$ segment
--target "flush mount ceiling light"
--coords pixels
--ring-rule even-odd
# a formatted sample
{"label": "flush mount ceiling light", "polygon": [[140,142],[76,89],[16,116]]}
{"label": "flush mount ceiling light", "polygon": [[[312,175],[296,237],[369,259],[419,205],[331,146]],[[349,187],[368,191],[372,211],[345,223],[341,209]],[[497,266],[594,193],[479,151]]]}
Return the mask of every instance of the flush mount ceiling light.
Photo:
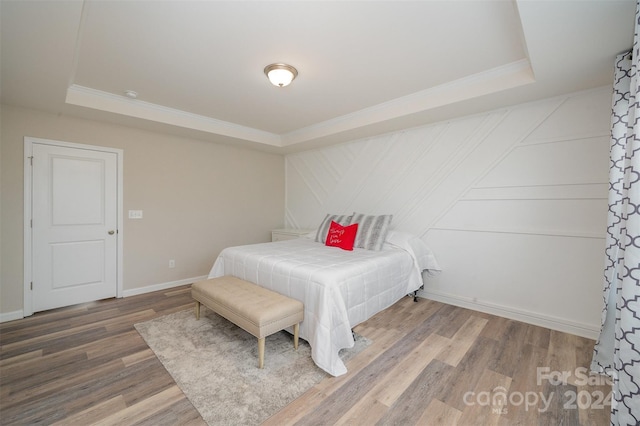
{"label": "flush mount ceiling light", "polygon": [[295,78],[298,74],[297,70],[293,66],[285,64],[279,63],[274,63],[276,64],[271,64],[265,67],[264,72],[267,76],[272,84],[279,87],[284,87],[290,84]]}
{"label": "flush mount ceiling light", "polygon": [[131,99],[137,99],[138,95],[138,93],[132,90],[126,90],[124,93],[126,97],[130,98]]}

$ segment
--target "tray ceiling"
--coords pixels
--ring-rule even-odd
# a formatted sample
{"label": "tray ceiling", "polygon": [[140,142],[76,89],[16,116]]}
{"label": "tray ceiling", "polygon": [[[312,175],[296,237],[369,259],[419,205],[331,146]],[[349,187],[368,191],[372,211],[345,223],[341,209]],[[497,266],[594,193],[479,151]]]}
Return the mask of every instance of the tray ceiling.
{"label": "tray ceiling", "polygon": [[[632,45],[635,1],[393,1],[303,1],[55,1],[1,2],[2,27],[1,102],[12,104],[280,152],[286,152],[368,136],[558,94],[610,84],[613,56]],[[262,69],[272,62],[284,62],[295,66],[300,73],[291,85],[282,89],[270,85]],[[137,100],[124,96],[127,89],[139,93]]]}

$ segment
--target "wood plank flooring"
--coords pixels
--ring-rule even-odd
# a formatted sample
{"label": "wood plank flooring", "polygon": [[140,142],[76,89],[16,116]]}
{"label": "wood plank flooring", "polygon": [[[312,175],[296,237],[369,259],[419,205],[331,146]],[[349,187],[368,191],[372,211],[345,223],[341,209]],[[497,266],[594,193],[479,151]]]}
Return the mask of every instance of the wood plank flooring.
{"label": "wood plank flooring", "polygon": [[[609,424],[609,405],[600,402],[611,390],[601,376],[586,377],[594,341],[486,314],[423,299],[416,303],[407,297],[354,329],[373,341],[372,345],[349,361],[347,374],[337,378],[328,377],[266,421],[265,425],[476,425],[605,425]],[[193,307],[189,286],[122,299],[111,299],[40,313],[25,319],[0,324],[0,424],[121,425],[203,425],[202,419],[133,327],[135,323]]]}

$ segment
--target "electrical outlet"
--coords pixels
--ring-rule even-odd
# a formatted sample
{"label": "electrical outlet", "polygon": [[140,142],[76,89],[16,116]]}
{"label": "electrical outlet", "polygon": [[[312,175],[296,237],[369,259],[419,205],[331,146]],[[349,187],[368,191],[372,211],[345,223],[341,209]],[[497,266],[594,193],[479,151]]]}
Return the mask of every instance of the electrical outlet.
{"label": "electrical outlet", "polygon": [[169,268],[175,268],[175,260],[171,259],[170,261],[169,259]]}

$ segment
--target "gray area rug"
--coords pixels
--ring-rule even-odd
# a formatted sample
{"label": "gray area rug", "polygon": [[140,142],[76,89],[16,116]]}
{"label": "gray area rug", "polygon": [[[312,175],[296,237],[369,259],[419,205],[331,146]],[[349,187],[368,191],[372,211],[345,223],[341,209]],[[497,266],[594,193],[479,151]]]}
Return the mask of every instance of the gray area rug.
{"label": "gray area rug", "polygon": [[[211,425],[258,425],[329,375],[312,363],[310,345],[301,338],[298,351],[293,350],[293,336],[285,331],[266,337],[264,370],[257,367],[258,351],[256,338],[208,309],[201,310],[201,319],[196,321],[193,309],[182,311],[134,325],[137,330],[206,422]],[[356,344],[353,348],[341,351],[340,356],[345,361],[367,347],[371,342],[366,338],[356,335]]]}

